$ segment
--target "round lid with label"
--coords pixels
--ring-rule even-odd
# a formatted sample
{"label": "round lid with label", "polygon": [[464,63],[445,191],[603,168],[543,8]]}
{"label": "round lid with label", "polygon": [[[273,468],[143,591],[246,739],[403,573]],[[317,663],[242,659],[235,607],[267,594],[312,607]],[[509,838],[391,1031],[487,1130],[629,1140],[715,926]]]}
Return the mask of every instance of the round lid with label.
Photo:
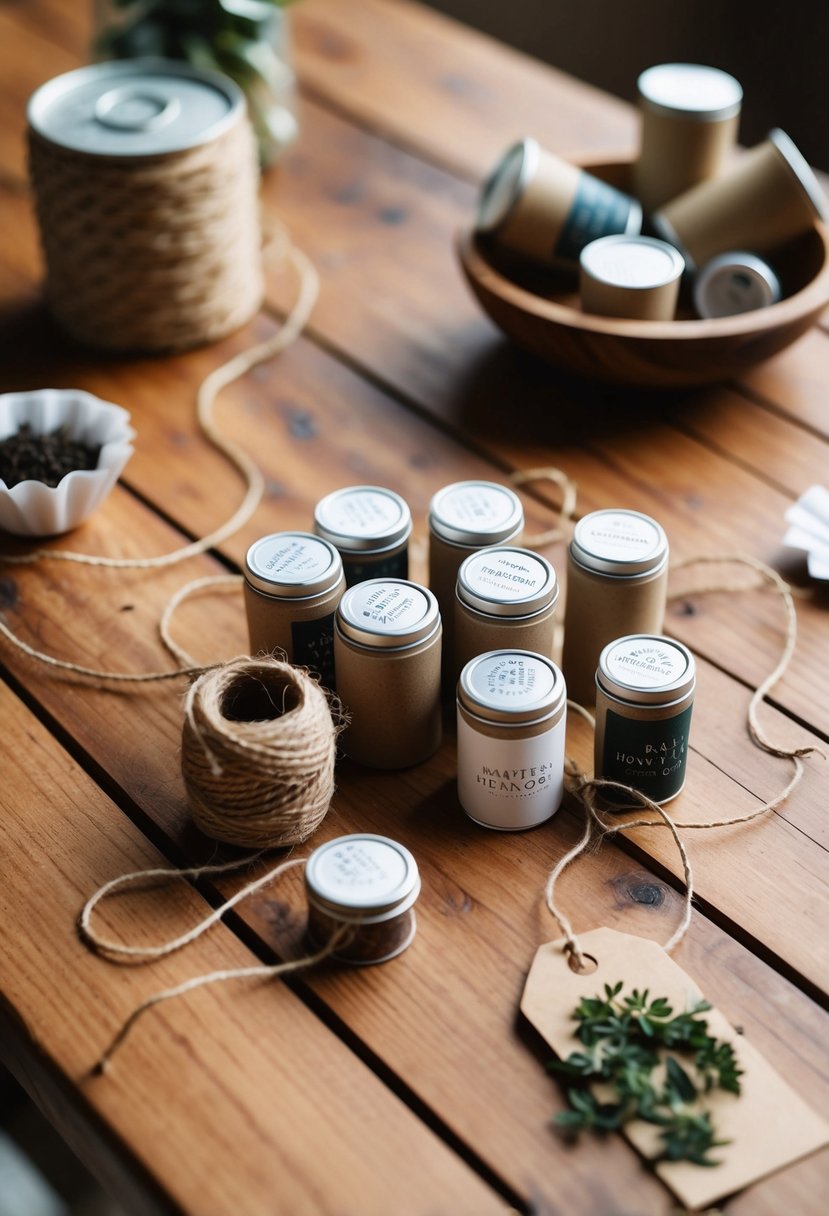
{"label": "round lid with label", "polygon": [[704,65],[685,63],[667,63],[650,67],[640,74],[637,83],[640,98],[653,112],[700,121],[724,120],[740,113],[743,94],[742,87],[734,77],[720,69]]}
{"label": "round lid with label", "polygon": [[614,234],[593,240],[580,251],[580,264],[583,272],[596,282],[637,291],[658,288],[672,283],[681,277],[685,268],[685,260],[675,247],[659,239],[638,235]]}
{"label": "round lid with label", "polygon": [[420,879],[416,860],[407,848],[387,837],[366,833],[342,836],[320,846],[310,855],[305,868],[305,881],[309,899],[319,907],[335,913],[342,910],[361,913],[361,919],[372,914],[377,915],[401,913],[414,903],[420,891]]}
{"label": "round lid with label", "polygon": [[345,637],[372,648],[389,649],[413,645],[431,636],[440,628],[440,614],[437,600],[432,591],[407,579],[369,579],[352,587],[343,595],[337,610],[337,625]]}
{"label": "round lid with label", "polygon": [[570,555],[575,562],[591,571],[620,576],[632,576],[654,572],[668,561],[668,542],[665,532],[657,522],[643,513],[621,509],[604,509],[590,513],[576,524],[570,548]]}
{"label": "round lid with label", "polygon": [[482,612],[501,617],[518,617],[532,614],[547,608],[557,600],[559,591],[555,570],[547,559],[529,550],[516,547],[480,549],[464,560],[458,572],[457,595],[462,602]]}
{"label": "round lid with label", "polygon": [[479,232],[489,232],[497,228],[507,217],[523,193],[536,171],[539,157],[539,146],[534,139],[527,138],[509,147],[487,177],[481,190],[475,226]]}
{"label": "round lid with label", "polygon": [[487,652],[472,659],[463,667],[458,686],[458,701],[469,712],[488,721],[514,725],[538,721],[556,714],[566,703],[566,688],[563,674],[552,660],[531,651],[505,649]]}
{"label": "round lid with label", "polygon": [[781,286],[778,277],[769,264],[753,253],[740,251],[718,255],[701,268],[695,277],[693,295],[696,310],[702,319],[735,315],[770,306],[781,298]]}
{"label": "round lid with label", "polygon": [[352,486],[335,491],[325,497],[317,504],[314,514],[315,532],[342,550],[363,552],[394,547],[407,538],[412,530],[411,512],[403,498],[392,491],[377,486]]}
{"label": "round lid with label", "polygon": [[627,635],[608,644],[601,653],[597,673],[597,681],[602,689],[617,699],[638,704],[650,704],[678,701],[693,690],[695,682],[695,662],[692,654],[684,645],[676,640],[656,635]]}
{"label": "round lid with label", "polygon": [[86,155],[124,158],[158,156],[186,150],[214,140],[236,122],[246,105],[243,93],[233,81],[220,73],[196,69],[178,61],[145,58],[95,64],[63,74],[42,85],[30,98],[27,112],[30,129],[55,145]]}
{"label": "round lid with label", "polygon": [[280,532],[262,538],[251,545],[247,553],[245,563],[245,576],[248,583],[263,593],[286,598],[309,597],[334,588],[342,577],[342,560],[338,551],[328,542],[310,533],[300,532]]}
{"label": "round lid with label", "polygon": [[429,512],[429,523],[432,530],[441,539],[457,545],[477,547],[490,546],[511,539],[524,525],[523,507],[517,495],[507,487],[489,481],[466,481],[451,484],[438,491],[432,499]]}

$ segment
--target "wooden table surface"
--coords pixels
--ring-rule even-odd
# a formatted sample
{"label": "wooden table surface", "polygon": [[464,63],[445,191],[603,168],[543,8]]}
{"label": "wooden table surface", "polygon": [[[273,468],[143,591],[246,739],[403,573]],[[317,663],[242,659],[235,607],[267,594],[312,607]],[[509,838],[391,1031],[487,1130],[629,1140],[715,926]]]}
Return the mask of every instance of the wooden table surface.
{"label": "wooden table surface", "polygon": [[[568,1149],[550,1127],[563,1096],[545,1068],[548,1053],[517,1013],[522,985],[537,945],[558,935],[541,896],[546,873],[580,831],[573,807],[533,833],[503,836],[472,826],[455,800],[453,730],[434,759],[405,773],[371,773],[343,761],[333,806],[313,843],[352,831],[382,831],[413,849],[423,874],[417,941],[402,957],[380,968],[324,968],[294,981],[213,986],[147,1014],[105,1077],[88,1070],[123,1019],[141,998],[203,971],[291,954],[302,932],[302,890],[295,876],[244,905],[186,952],[142,967],[117,968],[87,953],[74,927],[82,901],[107,878],[144,865],[203,860],[206,846],[189,823],[179,768],[181,689],[167,684],[124,693],[52,676],[2,645],[0,1046],[3,1058],[81,1156],[131,1211],[294,1216],[482,1216],[511,1210],[579,1216],[669,1214],[676,1204],[620,1136]],[[171,663],[157,640],[156,619],[171,593],[187,579],[237,568],[251,540],[275,529],[308,527],[315,500],[341,484],[385,484],[406,496],[416,519],[415,577],[422,577],[427,502],[447,482],[553,463],[579,483],[579,514],[606,504],[644,510],[664,523],[675,557],[745,551],[803,584],[802,563],[780,546],[785,508],[812,482],[827,482],[829,337],[821,326],[737,383],[680,395],[641,395],[570,386],[502,341],[468,296],[453,254],[453,234],[469,220],[479,179],[510,140],[530,132],[560,155],[630,153],[637,137],[633,112],[623,104],[404,0],[307,0],[294,11],[303,136],[263,186],[265,212],[280,218],[320,270],[323,291],[307,332],[285,355],[226,390],[218,403],[218,424],[262,463],[268,491],[253,520],[215,553],[165,571],[107,571],[52,563],[0,570],[2,619],[31,645],[90,666],[139,671]],[[137,556],[164,552],[220,523],[240,501],[238,478],[198,435],[193,389],[210,368],[273,331],[290,300],[290,281],[274,271],[259,318],[220,345],[172,358],[118,359],[75,348],[55,331],[39,304],[42,272],[24,164],[24,102],[38,84],[85,61],[87,5],[69,0],[0,5],[0,297],[3,389],[76,385],[129,408],[138,432],[137,451],[105,507],[62,544],[85,552]],[[817,1110],[829,1099],[826,765],[812,756],[800,787],[778,811],[746,827],[696,834],[689,844],[698,886],[692,926],[674,957]],[[678,819],[721,818],[755,808],[789,780],[788,763],[754,749],[744,727],[750,691],[772,668],[783,641],[783,616],[775,596],[756,591],[674,599],[665,629],[695,649],[700,670],[687,789],[675,805]],[[578,930],[604,924],[665,941],[678,921],[682,886],[666,833],[639,833],[605,846],[563,881],[561,892]],[[768,731],[792,744],[820,743],[829,733],[828,597],[816,590],[798,600],[799,638],[790,669],[761,713]],[[111,903],[104,920],[113,931],[153,941],[180,930],[240,881],[174,885]],[[829,1170],[826,1151],[762,1181],[724,1206],[735,1216],[822,1213]],[[224,595],[183,608],[175,632],[206,663],[246,649],[242,597]],[[524,500],[534,530],[552,523],[557,493],[538,484]],[[589,767],[590,734],[573,720],[568,751]],[[561,543],[546,551],[561,575],[565,562]]]}

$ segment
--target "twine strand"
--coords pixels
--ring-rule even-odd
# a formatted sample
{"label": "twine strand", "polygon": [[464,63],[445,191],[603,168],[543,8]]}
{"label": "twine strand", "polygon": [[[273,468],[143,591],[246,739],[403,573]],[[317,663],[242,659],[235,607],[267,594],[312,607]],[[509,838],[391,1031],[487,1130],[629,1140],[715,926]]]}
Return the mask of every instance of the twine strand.
{"label": "twine strand", "polygon": [[144,885],[155,880],[195,878],[231,872],[256,861],[257,855],[236,861],[180,869],[154,868],[127,873],[107,882],[87,900],[82,909],[78,923],[79,934],[84,942],[93,952],[116,961],[132,959],[140,961],[167,956],[193,941],[223,917],[225,913],[251,894],[272,882],[285,870],[302,863],[305,859],[291,859],[283,862],[240,890],[187,932],[166,942],[154,945],[133,946],[106,938],[94,928],[92,921],[93,913],[100,902],[123,888]]}
{"label": "twine strand", "polygon": [[330,957],[351,930],[351,926],[342,925],[322,948],[316,952],[298,959],[271,965],[257,965],[241,968],[219,970],[191,978],[172,988],[163,990],[147,998],[134,1009],[119,1029],[104,1052],[91,1070],[93,1074],[102,1074],[107,1071],[115,1054],[122,1045],[140,1017],[151,1008],[163,1002],[186,994],[204,986],[238,979],[253,978],[269,979],[307,969]]}
{"label": "twine strand", "polygon": [[[119,889],[144,883],[148,880],[193,877],[228,872],[255,860],[250,858],[228,863],[175,870],[155,868],[130,873],[105,883],[84,905],[79,921],[79,931],[83,941],[93,952],[113,963],[124,964],[167,956],[190,944],[205,933],[231,909],[293,868],[306,865],[307,857],[284,860],[246,885],[186,932],[163,943],[145,946],[133,946],[106,938],[93,927],[92,914],[99,903]],[[354,927],[344,923],[332,935],[326,944],[317,951],[301,958],[275,964],[258,964],[240,968],[221,969],[193,977],[173,987],[162,990],[141,1001],[126,1018],[92,1069],[93,1074],[104,1073],[141,1016],[157,1005],[205,986],[245,978],[268,979],[306,969],[330,957]]]}
{"label": "twine strand", "polygon": [[[575,513],[577,497],[577,486],[564,471],[554,466],[543,466],[518,470],[512,473],[510,479],[516,487],[537,481],[548,481],[557,485],[562,490],[562,500],[558,510],[559,517],[569,522]],[[541,532],[525,536],[523,542],[527,547],[541,548],[566,538],[566,532],[562,527],[558,526]]]}
{"label": "twine strand", "polygon": [[[776,571],[758,559],[746,554],[732,554],[716,556],[701,555],[687,558],[672,564],[671,571],[687,568],[692,565],[712,565],[737,564],[747,566],[777,590],[784,605],[786,614],[786,630],[784,646],[779,660],[775,667],[754,691],[748,710],[748,727],[751,738],[759,748],[779,757],[793,759],[815,752],[824,755],[821,749],[814,746],[790,749],[771,742],[761,727],[757,716],[759,706],[787,669],[796,645],[797,631],[797,614],[790,587]],[[694,590],[691,594],[736,590],[729,584],[711,584]],[[687,593],[672,590],[667,598],[673,599]]]}
{"label": "twine strand", "polygon": [[199,673],[213,669],[212,665],[207,667],[198,665],[193,657],[181,646],[174,639],[171,631],[173,616],[182,603],[194,593],[208,589],[234,589],[240,587],[244,580],[239,574],[225,576],[210,576],[193,580],[179,588],[166,604],[159,622],[159,633],[162,641],[167,649],[179,663],[182,670],[175,674],[181,674],[185,671]]}

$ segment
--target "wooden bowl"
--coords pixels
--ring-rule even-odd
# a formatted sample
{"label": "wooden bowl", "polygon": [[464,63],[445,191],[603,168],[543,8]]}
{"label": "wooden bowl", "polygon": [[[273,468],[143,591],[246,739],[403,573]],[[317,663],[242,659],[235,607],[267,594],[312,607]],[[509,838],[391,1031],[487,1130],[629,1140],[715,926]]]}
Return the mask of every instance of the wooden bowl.
{"label": "wooden bowl", "polygon": [[[584,313],[579,306],[577,276],[540,267],[498,248],[495,242],[466,229],[458,237],[458,255],[470,287],[487,314],[505,334],[552,365],[575,376],[615,384],[648,388],[692,386],[737,377],[746,369],[785,348],[815,323],[829,299],[829,228],[817,223],[814,229],[775,253],[772,263],[781,281],[783,299],[770,307],[730,317],[700,320],[689,309],[670,322],[629,320]],[[627,185],[628,162],[585,165],[595,175],[624,189]]]}

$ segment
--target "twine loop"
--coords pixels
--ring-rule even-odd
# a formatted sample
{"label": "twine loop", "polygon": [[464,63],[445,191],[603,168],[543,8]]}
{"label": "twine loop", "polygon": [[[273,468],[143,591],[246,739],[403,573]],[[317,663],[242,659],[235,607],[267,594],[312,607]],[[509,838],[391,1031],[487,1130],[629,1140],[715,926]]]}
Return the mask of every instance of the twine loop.
{"label": "twine loop", "polygon": [[333,794],[337,734],[344,724],[344,716],[335,702],[336,724],[325,692],[306,672],[276,658],[238,658],[203,674],[189,687],[185,700],[182,740],[182,770],[191,814],[198,827],[213,839],[246,848],[266,849],[299,843],[308,840],[324,817]]}
{"label": "twine loop", "polygon": [[[189,930],[175,938],[154,945],[136,946],[106,938],[94,927],[92,913],[100,902],[117,891],[127,887],[145,886],[150,882],[226,873],[247,864],[256,858],[178,870],[152,869],[128,873],[106,883],[84,905],[78,921],[78,930],[82,940],[90,950],[111,962],[125,965],[144,962],[168,956],[199,938],[233,908],[295,867],[305,866],[307,857],[286,859],[255,880],[248,883]],[[128,1015],[92,1069],[93,1074],[105,1072],[139,1018],[154,1006],[186,994],[202,987],[239,979],[270,979],[310,968],[330,957],[352,934],[353,926],[344,924],[336,928],[326,943],[312,954],[273,964],[256,964],[239,968],[227,968],[196,976],[147,997]]]}

